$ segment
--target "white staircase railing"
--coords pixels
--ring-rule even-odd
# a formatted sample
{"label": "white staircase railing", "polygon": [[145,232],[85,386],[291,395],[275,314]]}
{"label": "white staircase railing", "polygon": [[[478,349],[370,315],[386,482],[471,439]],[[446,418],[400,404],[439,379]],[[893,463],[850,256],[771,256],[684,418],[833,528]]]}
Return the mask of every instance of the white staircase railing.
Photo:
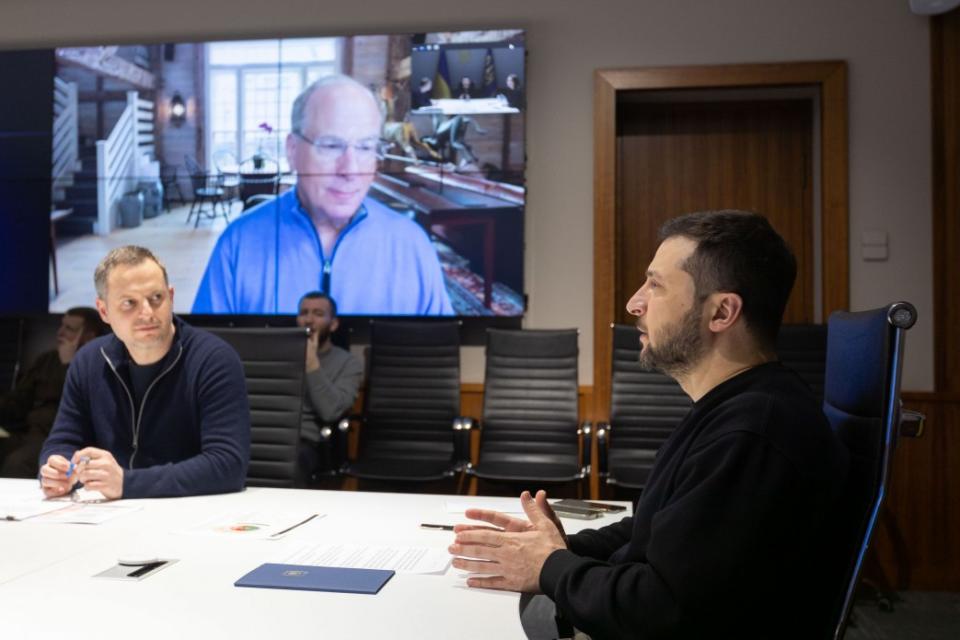
{"label": "white staircase railing", "polygon": [[67,82],[54,76],[54,113],[52,155],[52,186],[55,196],[57,191],[73,183],[73,173],[79,169],[79,160],[78,145],[79,139],[78,116],[78,89],[76,83]]}
{"label": "white staircase railing", "polygon": [[95,232],[100,235],[108,235],[117,224],[116,205],[124,193],[135,188],[140,151],[138,139],[138,111],[139,101],[137,92],[130,90],[127,94],[127,105],[107,139],[97,141],[98,215]]}

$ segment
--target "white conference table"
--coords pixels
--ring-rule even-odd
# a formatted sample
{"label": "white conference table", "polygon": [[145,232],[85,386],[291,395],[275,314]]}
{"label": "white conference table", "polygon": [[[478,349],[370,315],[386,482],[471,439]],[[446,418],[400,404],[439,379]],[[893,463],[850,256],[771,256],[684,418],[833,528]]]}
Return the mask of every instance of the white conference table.
{"label": "white conference table", "polygon": [[[0,638],[118,638],[142,640],[157,638],[310,638],[525,639],[518,612],[519,594],[466,588],[463,573],[451,567],[442,575],[396,574],[377,595],[365,595],[233,587],[238,578],[265,562],[282,562],[285,556],[306,545],[326,543],[446,548],[454,536],[450,531],[420,529],[419,523],[451,524],[464,521],[463,515],[447,512],[447,501],[483,501],[482,497],[249,488],[241,493],[200,497],[122,501],[143,508],[97,525],[42,523],[41,517],[15,522],[0,521]],[[325,514],[278,540],[233,539],[225,536],[186,535],[182,531],[221,513],[267,510]],[[179,561],[137,582],[92,577],[116,564],[119,556],[134,553]],[[37,486],[35,481],[2,479],[0,483],[0,500]],[[623,516],[619,514],[588,521],[564,519],[567,532],[613,523]]]}

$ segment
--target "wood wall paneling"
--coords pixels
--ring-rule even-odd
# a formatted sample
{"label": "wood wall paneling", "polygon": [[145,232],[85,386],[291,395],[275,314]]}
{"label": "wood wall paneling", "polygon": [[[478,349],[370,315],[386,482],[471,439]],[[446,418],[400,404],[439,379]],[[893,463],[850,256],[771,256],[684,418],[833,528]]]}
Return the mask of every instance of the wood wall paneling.
{"label": "wood wall paneling", "polygon": [[871,552],[875,561],[865,573],[877,583],[898,589],[943,590],[960,591],[960,555],[957,551],[957,543],[960,538],[960,412],[960,394],[903,393],[905,407],[922,412],[928,417],[923,437],[900,439],[895,457],[890,489]]}
{"label": "wood wall paneling", "polygon": [[615,301],[620,301],[616,321],[630,324],[633,320],[622,305],[643,282],[646,267],[658,247],[657,232],[664,221],[681,214],[694,211],[733,209],[756,211],[765,215],[795,251],[798,263],[798,278],[785,313],[785,323],[811,323],[814,318],[813,281],[813,206],[812,171],[813,99],[792,99],[673,101],[645,101],[643,95],[657,92],[625,92],[617,107],[617,188]]}
{"label": "wood wall paneling", "polygon": [[811,86],[819,88],[821,100],[821,179],[820,204],[822,219],[822,300],[824,317],[834,310],[847,308],[849,303],[848,225],[847,106],[846,65],[842,61],[679,67],[658,67],[596,70],[594,80],[594,394],[595,415],[603,416],[610,392],[610,325],[615,321],[621,301],[615,300],[615,229],[617,209],[616,124],[617,97],[619,92],[678,89],[700,89]]}
{"label": "wood wall paneling", "polygon": [[933,171],[933,247],[935,371],[936,390],[943,392],[960,392],[960,9],[931,19],[931,55]]}

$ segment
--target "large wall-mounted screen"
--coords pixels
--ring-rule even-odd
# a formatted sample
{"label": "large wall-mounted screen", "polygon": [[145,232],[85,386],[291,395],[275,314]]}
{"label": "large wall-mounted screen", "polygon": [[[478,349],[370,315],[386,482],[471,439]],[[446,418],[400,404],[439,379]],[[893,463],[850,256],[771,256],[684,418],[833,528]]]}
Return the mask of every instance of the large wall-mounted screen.
{"label": "large wall-mounted screen", "polygon": [[[337,300],[340,314],[358,316],[521,316],[524,310],[523,239],[525,198],[525,42],[521,30],[502,30],[58,48],[53,51],[51,134],[36,141],[50,146],[50,181],[34,181],[34,189],[49,189],[49,211],[29,211],[29,216],[50,216],[50,261],[44,281],[36,281],[53,313],[93,302],[93,268],[109,249],[130,243],[149,247],[165,264],[175,290],[174,310],[182,314],[294,314],[301,295],[313,289],[328,292]],[[7,221],[5,233],[25,233],[22,227]]]}

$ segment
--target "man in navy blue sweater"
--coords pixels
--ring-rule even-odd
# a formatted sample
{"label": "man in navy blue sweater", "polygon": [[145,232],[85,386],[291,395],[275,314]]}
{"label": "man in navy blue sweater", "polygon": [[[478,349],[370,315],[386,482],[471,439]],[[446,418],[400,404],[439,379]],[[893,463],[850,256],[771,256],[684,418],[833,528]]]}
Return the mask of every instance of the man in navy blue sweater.
{"label": "man in navy blue sweater", "polygon": [[250,416],[242,365],[234,349],[215,336],[187,325],[172,315],[174,289],[169,284],[165,268],[148,249],[127,245],[113,250],[99,263],[94,276],[97,294],[96,306],[103,320],[112,326],[113,334],[91,341],[79,351],[70,365],[57,418],[40,454],[41,486],[48,497],[68,494],[78,482],[110,499],[176,496],[242,491],[250,453]]}
{"label": "man in navy blue sweater", "polygon": [[829,635],[846,561],[841,556],[848,537],[835,523],[850,457],[801,378],[778,363],[774,344],[796,271],[796,261],[783,240],[761,215],[726,211],[685,215],[667,222],[661,230],[662,242],[646,272],[646,281],[626,306],[637,319],[640,363],[673,376],[693,401],[692,409],[661,449],[633,516],[606,527],[566,536],[543,491],[520,496],[528,521],[487,510],[468,510],[466,516],[486,524],[456,526],[456,541],[450,547],[455,567],[477,574],[468,578],[468,586],[544,593],[568,621],[594,638],[820,638]]}

